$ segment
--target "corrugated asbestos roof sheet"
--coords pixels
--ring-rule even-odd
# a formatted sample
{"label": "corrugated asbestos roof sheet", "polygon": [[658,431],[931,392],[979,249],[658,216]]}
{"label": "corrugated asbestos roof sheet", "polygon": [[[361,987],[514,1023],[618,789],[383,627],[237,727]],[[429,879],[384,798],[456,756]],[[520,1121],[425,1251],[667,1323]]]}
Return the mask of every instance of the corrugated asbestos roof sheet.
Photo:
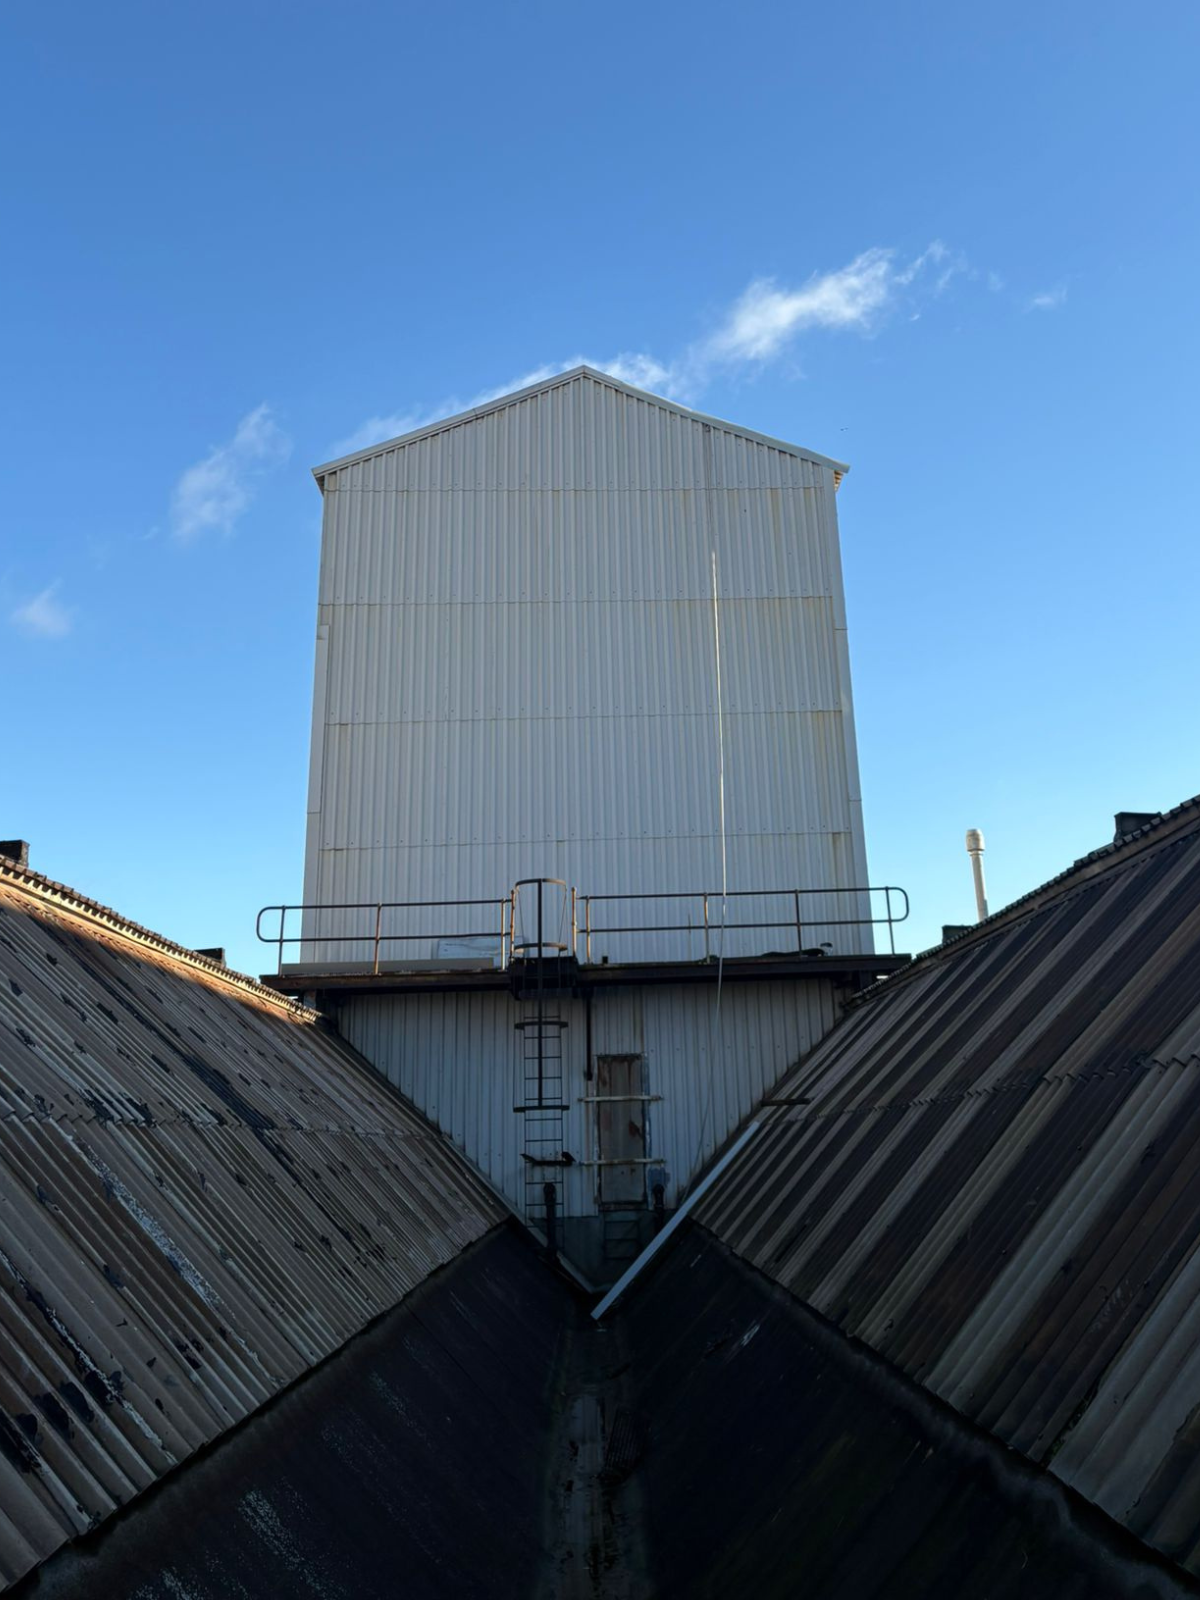
{"label": "corrugated asbestos roof sheet", "polygon": [[312,1014],[30,873],[0,865],[0,1588],[77,1533],[91,1527],[329,1354],[501,1219],[502,1206],[460,1157]]}
{"label": "corrugated asbestos roof sheet", "polygon": [[100,1532],[61,1551],[40,1568],[21,1600],[518,1600],[551,1594],[538,1578],[549,1569],[554,1513],[548,1514],[546,1458],[561,1426],[557,1352],[574,1313],[572,1293],[515,1225],[494,1229],[321,1368],[298,1382],[251,1425],[222,1441]]}
{"label": "corrugated asbestos roof sheet", "polygon": [[1193,802],[1121,846],[1096,854],[986,927],[874,991],[774,1092],[760,1132],[697,1209],[699,1220],[747,1260],[955,1407],[1058,1475],[1149,1543],[1200,1573],[1200,813]]}
{"label": "corrugated asbestos roof sheet", "polygon": [[644,1464],[637,1486],[656,1600],[997,1600],[1164,1600],[1198,1593],[1197,1586],[1018,1458],[947,1415],[944,1407],[699,1234],[693,1233],[627,1298],[619,1320],[632,1359],[626,1383],[630,1407],[644,1439]]}

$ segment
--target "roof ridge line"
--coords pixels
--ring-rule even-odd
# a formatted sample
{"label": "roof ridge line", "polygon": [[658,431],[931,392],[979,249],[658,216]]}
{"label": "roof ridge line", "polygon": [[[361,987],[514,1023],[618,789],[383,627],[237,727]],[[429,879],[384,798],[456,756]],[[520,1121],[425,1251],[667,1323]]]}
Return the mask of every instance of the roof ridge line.
{"label": "roof ridge line", "polygon": [[0,857],[0,886],[7,886],[35,901],[101,928],[135,944],[152,949],[219,979],[227,986],[250,993],[255,999],[266,1000],[300,1020],[315,1020],[320,1014],[296,1000],[290,999],[254,979],[183,946],[127,918],[76,890],[28,867],[20,867],[12,860]]}
{"label": "roof ridge line", "polygon": [[586,377],[630,397],[654,404],[694,422],[720,429],[802,458],[832,468],[837,483],[850,469],[849,465],[814,450],[696,410],[666,397],[638,387],[590,365],[582,363],[462,410],[434,420],[401,434],[314,466],[310,471],[321,488],[327,474],[361,462],[383,452],[421,441],[449,428],[474,421],[512,404]]}
{"label": "roof ridge line", "polygon": [[877,981],[844,1002],[849,1011],[904,982],[919,971],[924,972],[937,961],[988,938],[1018,919],[1069,895],[1087,883],[1120,869],[1138,856],[1182,841],[1200,831],[1200,795],[1196,795],[1161,813],[1144,826],[1076,859],[1068,868],[1017,898],[960,934],[915,955],[909,965]]}

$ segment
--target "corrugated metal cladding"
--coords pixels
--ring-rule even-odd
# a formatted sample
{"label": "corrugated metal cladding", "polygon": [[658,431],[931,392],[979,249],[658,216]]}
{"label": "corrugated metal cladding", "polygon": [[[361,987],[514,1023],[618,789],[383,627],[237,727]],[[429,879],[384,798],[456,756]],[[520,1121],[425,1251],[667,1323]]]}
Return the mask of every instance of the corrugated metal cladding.
{"label": "corrugated metal cladding", "polygon": [[[697,416],[584,369],[321,473],[325,499],[305,900],[319,903],[503,895],[519,877],[557,876],[589,893],[707,889],[720,882],[717,713],[711,555],[718,554],[729,883],[734,889],[861,886],[866,874],[834,492],[836,464]],[[839,949],[870,949],[866,930],[840,930]],[[762,949],[761,936],[729,949]]]}
{"label": "corrugated metal cladding", "polygon": [[[679,1191],[781,1075],[832,1026],[836,1013],[833,985],[814,983],[727,985],[717,1009],[713,990],[700,986],[619,990],[594,998],[592,1022],[592,1056],[634,1054],[645,1058],[646,1153],[673,1206]],[[520,1048],[515,1026],[530,1010],[503,993],[358,998],[342,1006],[338,1023],[346,1038],[467,1153],[519,1208],[525,1203],[524,1120],[513,1112]],[[567,1021],[563,1049],[569,1111],[564,1119],[564,1144],[576,1162],[565,1174],[564,1214],[589,1216],[597,1210],[597,1146],[595,1080],[587,1078],[587,1023],[584,1002],[566,999],[552,1008]]]}
{"label": "corrugated metal cladding", "polygon": [[765,1126],[699,1209],[700,1220],[746,1259],[1006,1442],[1042,1463],[1145,1540],[1200,1573],[1200,877],[1200,811],[1193,802],[1124,847],[1095,857],[1030,901],[880,987],[775,1092],[796,1106],[766,1113]]}
{"label": "corrugated metal cladding", "polygon": [[29,873],[0,869],[0,1586],[6,1585],[264,1403],[495,1224],[503,1208],[467,1165],[310,1013],[165,943]]}

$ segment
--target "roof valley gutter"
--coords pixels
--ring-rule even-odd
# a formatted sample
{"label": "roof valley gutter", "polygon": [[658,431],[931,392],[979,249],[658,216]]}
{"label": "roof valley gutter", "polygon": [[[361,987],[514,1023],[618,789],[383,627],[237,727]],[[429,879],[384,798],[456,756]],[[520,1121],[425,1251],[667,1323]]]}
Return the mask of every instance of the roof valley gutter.
{"label": "roof valley gutter", "polygon": [[761,1125],[758,1121],[752,1121],[705,1177],[688,1196],[666,1225],[636,1259],[591,1313],[593,1319],[599,1321],[608,1313],[691,1212],[697,1203],[750,1141]]}

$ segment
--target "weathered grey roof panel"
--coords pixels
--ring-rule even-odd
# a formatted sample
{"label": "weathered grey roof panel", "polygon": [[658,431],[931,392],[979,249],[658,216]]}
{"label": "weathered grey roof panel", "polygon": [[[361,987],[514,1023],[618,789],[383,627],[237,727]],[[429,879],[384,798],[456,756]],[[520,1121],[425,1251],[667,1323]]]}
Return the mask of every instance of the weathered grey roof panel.
{"label": "weathered grey roof panel", "polygon": [[573,1315],[572,1295],[514,1227],[496,1229],[257,1417],[99,1532],[52,1557],[34,1576],[36,1600],[351,1600],[510,1600],[539,1592],[538,1577],[548,1568],[545,1455],[556,1412],[556,1357],[562,1327]]}
{"label": "weathered grey roof panel", "polygon": [[1193,1433],[1200,1410],[1200,926],[1200,813],[1190,804],[1116,847],[1096,854],[1012,913],[877,989],[775,1092],[760,1133],[702,1202],[698,1218],[732,1248],[842,1328],[1084,1494],[1143,1538],[1200,1572],[1200,1486]]}
{"label": "weathered grey roof panel", "polygon": [[0,1583],[9,1583],[72,1535],[85,1530],[314,1365],[497,1222],[503,1208],[465,1162],[312,1014],[26,872],[0,867]]}

